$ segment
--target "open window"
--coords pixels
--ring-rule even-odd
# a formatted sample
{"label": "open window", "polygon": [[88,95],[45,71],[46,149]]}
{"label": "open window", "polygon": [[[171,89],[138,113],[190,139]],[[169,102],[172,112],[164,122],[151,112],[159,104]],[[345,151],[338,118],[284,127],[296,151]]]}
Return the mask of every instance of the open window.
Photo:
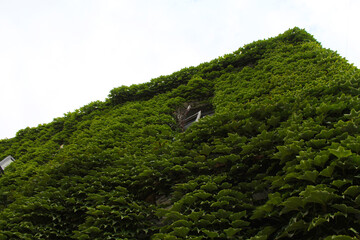
{"label": "open window", "polygon": [[187,103],[181,108],[177,110],[177,119],[180,126],[183,131],[187,129],[193,124],[197,122],[202,118],[206,116],[210,116],[214,114],[214,111],[212,105],[208,103],[202,103],[195,102],[191,103]]}
{"label": "open window", "polygon": [[4,174],[4,169],[8,166],[14,161],[16,160],[11,156],[9,155],[0,162],[0,173],[3,174]]}

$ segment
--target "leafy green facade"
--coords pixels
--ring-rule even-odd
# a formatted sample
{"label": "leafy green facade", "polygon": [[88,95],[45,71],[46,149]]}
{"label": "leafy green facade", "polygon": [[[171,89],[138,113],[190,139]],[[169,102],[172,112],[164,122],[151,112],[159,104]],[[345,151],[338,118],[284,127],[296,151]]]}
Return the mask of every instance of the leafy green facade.
{"label": "leafy green facade", "polygon": [[[112,89],[106,102],[94,102],[49,123],[18,131],[15,138],[0,141],[0,160],[10,154],[16,159],[0,178],[0,239],[255,239],[360,239],[360,98],[360,71],[334,52],[323,48],[310,34],[296,27],[274,38],[253,42],[232,53],[196,67],[187,68],[168,76],[162,76],[147,83]],[[186,130],[182,129],[177,116],[189,105],[212,106],[215,114],[201,119]]]}

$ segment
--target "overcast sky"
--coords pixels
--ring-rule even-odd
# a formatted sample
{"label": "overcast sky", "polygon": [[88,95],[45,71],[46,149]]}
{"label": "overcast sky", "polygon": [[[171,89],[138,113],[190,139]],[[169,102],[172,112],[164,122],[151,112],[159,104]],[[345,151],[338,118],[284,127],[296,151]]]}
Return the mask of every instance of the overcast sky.
{"label": "overcast sky", "polygon": [[160,0],[0,0],[0,138],[13,138],[18,130],[50,122],[54,119],[96,100],[104,101],[111,89],[119,86],[146,82],[161,75],[167,75],[186,67],[195,66],[236,50],[246,44],[256,40],[272,37],[296,26],[304,28],[326,47],[338,52],[356,66],[360,67],[360,32],[357,27],[360,22],[360,1],[355,0]]}

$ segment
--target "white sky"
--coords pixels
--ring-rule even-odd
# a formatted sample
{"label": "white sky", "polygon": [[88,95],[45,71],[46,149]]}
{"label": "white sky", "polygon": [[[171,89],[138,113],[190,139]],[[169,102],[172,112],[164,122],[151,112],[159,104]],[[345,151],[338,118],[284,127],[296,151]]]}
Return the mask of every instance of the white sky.
{"label": "white sky", "polygon": [[360,1],[356,0],[161,0],[0,0],[0,139],[14,137],[17,131],[28,126],[33,127],[39,124],[51,122],[55,118],[96,100],[104,101],[110,90],[119,86],[146,82],[161,75],[167,75],[186,67],[195,66],[236,50],[246,44],[256,40],[272,37],[296,26],[305,29],[326,47],[338,52],[356,66],[360,67],[360,32],[357,27],[360,22]]}

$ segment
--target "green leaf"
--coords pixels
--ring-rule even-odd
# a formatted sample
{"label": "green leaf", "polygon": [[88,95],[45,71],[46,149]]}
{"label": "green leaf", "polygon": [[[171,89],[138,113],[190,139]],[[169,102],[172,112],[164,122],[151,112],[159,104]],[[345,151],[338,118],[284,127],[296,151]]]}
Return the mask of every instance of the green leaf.
{"label": "green leaf", "polygon": [[97,205],[99,206],[95,207],[105,212],[110,212],[112,210],[110,206],[101,205]]}
{"label": "green leaf", "polygon": [[324,154],[320,154],[315,157],[314,160],[314,164],[317,166],[324,167],[325,164],[328,160],[329,159],[329,155],[325,153]]}
{"label": "green leaf", "polygon": [[344,195],[347,195],[353,197],[358,196],[360,192],[360,186],[356,186],[358,185],[354,186],[351,186],[347,188],[344,192]]}
{"label": "green leaf", "polygon": [[281,164],[289,160],[293,157],[294,154],[297,154],[300,149],[300,147],[299,146],[295,144],[290,144],[292,145],[283,146],[279,146],[275,147],[279,150],[278,152],[274,154],[274,158],[282,160],[280,162]]}
{"label": "green leaf", "polygon": [[220,207],[218,208],[224,207],[229,205],[229,202],[227,201],[219,201],[212,203],[210,207],[215,208]]}
{"label": "green leaf", "polygon": [[359,232],[357,231],[353,228],[349,228],[349,230],[356,234],[356,236],[359,236]]}
{"label": "green leaf", "polygon": [[331,235],[333,236],[329,236],[324,239],[325,240],[354,240],[354,238],[346,235]]}
{"label": "green leaf", "polygon": [[308,230],[309,231],[314,228],[320,225],[325,222],[329,222],[329,221],[328,217],[326,220],[324,217],[316,217],[316,219],[315,217],[309,225]]}
{"label": "green leaf", "polygon": [[186,220],[179,220],[171,224],[172,227],[189,227],[193,224],[192,223]]}
{"label": "green leaf", "polygon": [[358,195],[354,201],[357,205],[360,205],[360,195]]}
{"label": "green leaf", "polygon": [[187,216],[194,221],[197,221],[200,217],[204,215],[204,211],[194,212],[196,211],[192,212]]}
{"label": "green leaf", "polygon": [[313,191],[305,198],[305,202],[310,203],[310,202],[319,203],[323,205],[325,205],[331,200],[336,198],[336,195],[328,192],[326,191]]}
{"label": "green leaf", "polygon": [[175,227],[173,231],[173,234],[177,236],[178,237],[180,237],[185,238],[189,232],[191,230],[187,227]]}
{"label": "green leaf", "polygon": [[[77,239],[82,240],[84,240],[91,239],[89,235],[87,234],[82,234],[84,233],[77,235],[76,234]],[[5,239],[7,239],[6,237]]]}
{"label": "green leaf", "polygon": [[332,176],[332,174],[334,170],[334,166],[331,165],[329,166],[320,172],[319,175],[326,177],[327,177],[331,178]]}
{"label": "green leaf", "polygon": [[86,233],[89,234],[97,234],[101,232],[101,231],[98,227],[92,226],[83,231]]}
{"label": "green leaf", "polygon": [[165,215],[168,220],[176,221],[177,220],[184,219],[187,217],[185,216],[180,213],[176,211],[171,211],[167,213],[165,214],[167,215]]}
{"label": "green leaf", "polygon": [[326,144],[327,140],[325,139],[310,139],[312,140],[308,141],[308,143],[310,146],[311,147],[318,149],[322,148],[322,147],[326,146]]}
{"label": "green leaf", "polygon": [[337,195],[332,192],[334,190],[329,188],[324,188],[321,186],[314,186],[308,185],[306,189],[300,193],[301,194],[299,195],[304,197],[304,202],[307,203],[318,203],[324,205],[325,205],[329,202],[334,199],[340,198],[341,197]]}
{"label": "green leaf", "polygon": [[200,219],[197,224],[198,224],[199,227],[206,227],[211,226],[211,222],[208,220],[204,219]]}
{"label": "green leaf", "polygon": [[208,198],[213,195],[204,191],[199,191],[193,194],[193,195],[198,198],[203,199],[203,200]]}
{"label": "green leaf", "polygon": [[217,218],[224,218],[224,219],[229,217],[231,213],[230,211],[227,211],[223,209],[220,209],[216,212],[212,214],[215,214]]}
{"label": "green leaf", "polygon": [[302,198],[296,197],[291,197],[287,199],[280,205],[283,205],[284,207],[281,212],[280,214],[284,214],[291,211],[296,210],[300,210],[298,209],[303,208],[305,203],[304,203]]}
{"label": "green leaf", "polygon": [[291,172],[287,174],[286,175],[284,179],[286,181],[288,181],[294,179],[298,179],[300,177],[300,173],[296,172]]}
{"label": "green leaf", "polygon": [[227,228],[229,229],[224,229],[224,233],[225,232],[227,237],[230,238],[234,236],[234,235],[240,231],[241,231],[241,229],[235,228]]}
{"label": "green leaf", "polygon": [[360,210],[354,208],[350,206],[348,206],[344,204],[333,204],[332,207],[346,214],[360,214]]}
{"label": "green leaf", "polygon": [[258,207],[254,210],[252,215],[250,219],[257,219],[262,218],[269,214],[273,209],[273,206],[269,204],[266,204]]}
{"label": "green leaf", "polygon": [[238,228],[245,227],[250,225],[250,222],[249,222],[242,220],[236,220],[231,223],[232,227]]}
{"label": "green leaf", "polygon": [[307,223],[303,220],[302,219],[298,221],[297,220],[296,222],[294,217],[292,220],[291,219],[289,225],[285,228],[285,232],[289,233],[290,232],[294,231],[303,230],[307,229],[309,224]]}
{"label": "green leaf", "polygon": [[203,217],[203,219],[210,221],[214,221],[217,217],[213,214],[205,214]]}
{"label": "green leaf", "polygon": [[211,153],[212,149],[210,146],[205,143],[202,144],[202,150],[201,148],[200,154],[206,155],[207,156]]}
{"label": "green leaf", "polygon": [[270,235],[276,231],[276,229],[275,228],[271,226],[268,226],[266,227],[257,233],[256,236],[250,238],[250,240],[267,240]]}
{"label": "green leaf", "polygon": [[352,154],[351,150],[346,150],[344,147],[340,146],[336,149],[329,149],[329,152],[339,158],[339,159],[348,157],[352,155]]}
{"label": "green leaf", "polygon": [[176,240],[179,239],[175,236],[169,235],[171,234],[158,233],[156,235],[155,233],[152,237],[152,240]]}
{"label": "green leaf", "polygon": [[229,217],[229,219],[233,221],[237,220],[241,220],[242,218],[246,216],[246,210],[244,210],[244,211],[236,213],[231,214]]}
{"label": "green leaf", "polygon": [[207,191],[207,192],[211,192],[217,190],[218,188],[217,184],[213,182],[210,182],[206,183],[207,184],[201,186],[201,189]]}
{"label": "green leaf", "polygon": [[360,143],[356,142],[357,143],[350,143],[346,145],[348,148],[357,153],[360,153]]}
{"label": "green leaf", "polygon": [[298,177],[297,178],[301,180],[305,180],[315,183],[316,179],[317,178],[319,174],[318,171],[314,170],[312,171],[304,171],[306,172],[302,175]]}
{"label": "green leaf", "polygon": [[218,232],[214,231],[210,231],[206,229],[203,229],[202,232],[203,232],[211,239],[218,237],[219,237],[219,236]]}
{"label": "green leaf", "polygon": [[277,177],[273,177],[275,178],[272,182],[272,184],[271,182],[273,188],[275,188],[283,186],[285,183],[284,178],[282,177],[275,176]]}
{"label": "green leaf", "polygon": [[359,111],[354,110],[356,109],[351,109],[350,114],[344,114],[345,117],[349,119],[351,119],[359,116]]}
{"label": "green leaf", "polygon": [[188,195],[184,196],[181,200],[184,204],[188,205],[192,205],[196,200],[196,197],[191,195]]}
{"label": "green leaf", "polygon": [[336,188],[341,188],[342,186],[348,183],[352,183],[350,182],[352,181],[345,179],[341,180],[335,180],[330,184],[332,185],[338,187]]}
{"label": "green leaf", "polygon": [[293,222],[288,225],[285,229],[289,232],[293,231],[302,230],[306,229],[308,226],[308,225],[305,221],[301,219],[300,221]]}
{"label": "green leaf", "polygon": [[358,166],[360,166],[360,156],[358,155],[354,156],[353,155],[352,159],[354,163]]}

